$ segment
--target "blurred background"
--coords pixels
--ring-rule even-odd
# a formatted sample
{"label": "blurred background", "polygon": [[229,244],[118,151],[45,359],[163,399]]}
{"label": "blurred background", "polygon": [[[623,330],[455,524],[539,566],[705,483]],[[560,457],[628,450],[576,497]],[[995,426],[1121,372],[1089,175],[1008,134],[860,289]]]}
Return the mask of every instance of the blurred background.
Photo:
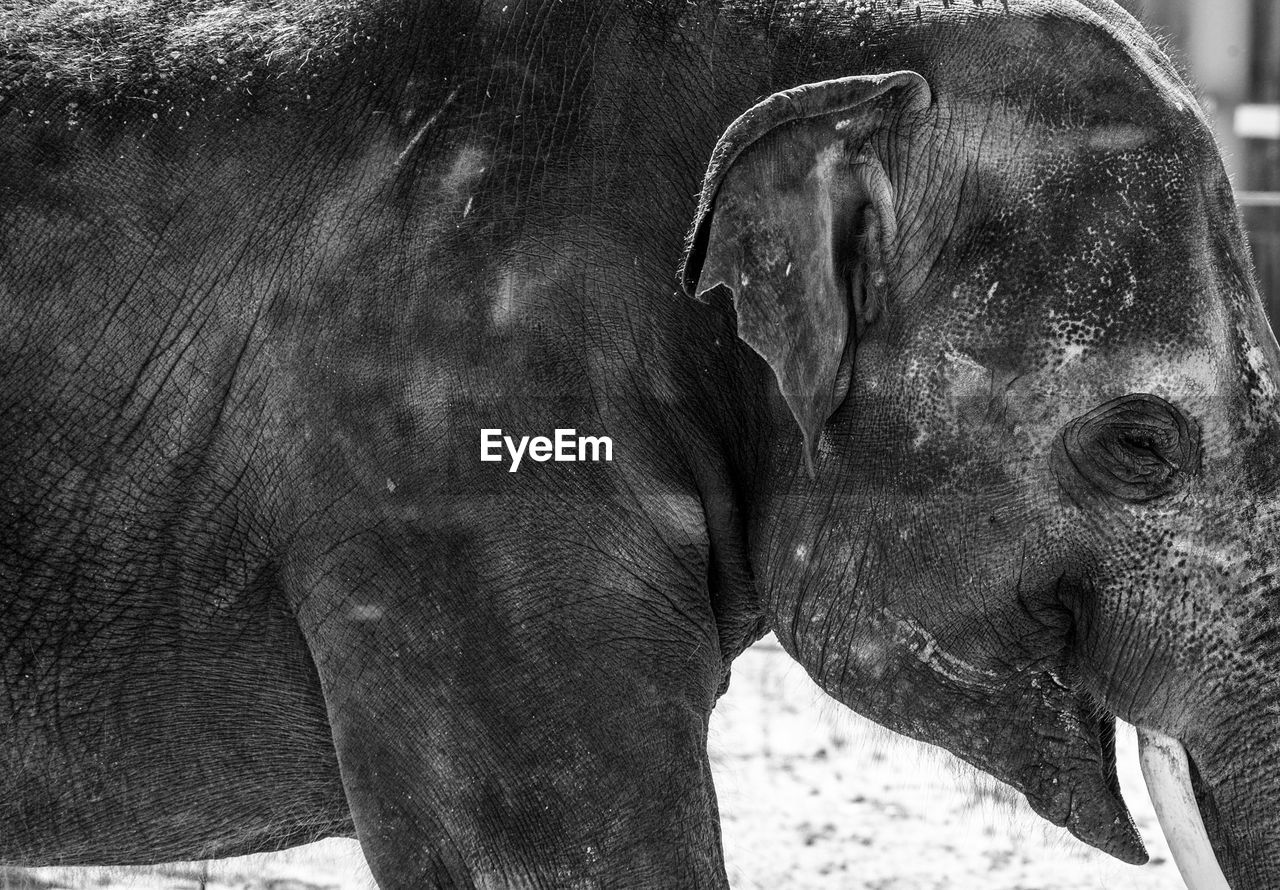
{"label": "blurred background", "polygon": [[1152,31],[1164,37],[1192,83],[1199,87],[1201,101],[1213,120],[1251,240],[1263,299],[1274,329],[1280,329],[1280,0],[1117,0]]}

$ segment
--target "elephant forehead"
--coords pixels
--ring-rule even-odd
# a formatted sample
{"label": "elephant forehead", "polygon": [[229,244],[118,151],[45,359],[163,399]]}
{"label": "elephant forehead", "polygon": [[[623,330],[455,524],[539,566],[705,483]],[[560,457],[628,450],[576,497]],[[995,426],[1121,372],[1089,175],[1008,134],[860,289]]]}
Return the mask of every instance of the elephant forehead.
{"label": "elephant forehead", "polygon": [[950,292],[947,302],[961,339],[1003,337],[1002,350],[1052,342],[1059,358],[1070,358],[1106,340],[1134,339],[1169,344],[1198,338],[1201,320],[1229,283],[1224,265],[1233,264],[1209,229],[1212,220],[1228,211],[1214,199],[1226,183],[1207,131],[1192,117],[1164,106],[1160,114],[1064,116],[1035,105],[959,103],[951,112],[943,155],[952,158],[959,222],[944,235],[951,242],[935,263],[935,283]]}
{"label": "elephant forehead", "polygon": [[[1160,46],[1131,17],[1115,8],[1094,9],[1082,2],[1007,3],[1008,15],[971,18],[968,39],[951,44],[952,63],[938,73],[942,79],[955,78],[956,94],[981,96],[995,108],[1005,107],[1033,109],[1040,119],[1077,122],[1175,114],[1208,124],[1195,99]],[[972,76],[981,69],[983,77]]]}
{"label": "elephant forehead", "polygon": [[1012,184],[1031,167],[1040,177],[1121,153],[1150,167],[1171,161],[1203,170],[1216,153],[1207,117],[1164,53],[1134,21],[1115,9],[1093,10],[1087,3],[1068,3],[1005,4],[1011,15],[978,17],[970,26],[965,40],[953,40],[929,78],[940,104],[949,111],[947,129],[954,137],[947,150],[962,157],[967,171],[987,170]]}
{"label": "elephant forehead", "polygon": [[1190,165],[1160,150],[1143,149],[1132,153],[1092,158],[1056,157],[977,175],[978,183],[962,233],[952,235],[960,247],[943,255],[935,267],[935,286],[946,289],[943,301],[950,338],[969,347],[1024,355],[1028,363],[1069,361],[1096,347],[1124,342],[1141,343],[1158,350],[1206,341],[1205,320],[1213,317],[1234,287],[1224,266],[1232,263],[1207,228],[1214,210],[1206,206],[1202,187]]}

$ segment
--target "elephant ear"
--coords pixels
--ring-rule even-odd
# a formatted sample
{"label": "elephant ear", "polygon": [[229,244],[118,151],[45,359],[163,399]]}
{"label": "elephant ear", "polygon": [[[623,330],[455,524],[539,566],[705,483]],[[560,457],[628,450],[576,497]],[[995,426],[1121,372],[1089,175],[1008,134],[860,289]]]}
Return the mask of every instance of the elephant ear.
{"label": "elephant ear", "polygon": [[804,85],[769,96],[734,121],[719,140],[710,160],[693,226],[688,238],[681,277],[686,294],[699,298],[720,284],[732,291],[739,336],[769,364],[804,437],[806,462],[812,475],[821,428],[847,394],[851,369],[851,275],[861,267],[883,286],[883,264],[897,229],[888,180],[878,160],[864,148],[897,107],[926,108],[932,100],[928,85],[918,73],[906,72],[850,77]]}

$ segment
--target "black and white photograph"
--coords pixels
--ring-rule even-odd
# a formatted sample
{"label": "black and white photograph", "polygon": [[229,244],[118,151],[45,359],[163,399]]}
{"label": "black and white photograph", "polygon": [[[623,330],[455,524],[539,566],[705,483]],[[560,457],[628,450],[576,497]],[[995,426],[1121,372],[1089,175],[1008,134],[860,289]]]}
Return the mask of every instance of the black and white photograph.
{"label": "black and white photograph", "polygon": [[1280,0],[0,0],[0,890],[1280,890],[1280,123]]}

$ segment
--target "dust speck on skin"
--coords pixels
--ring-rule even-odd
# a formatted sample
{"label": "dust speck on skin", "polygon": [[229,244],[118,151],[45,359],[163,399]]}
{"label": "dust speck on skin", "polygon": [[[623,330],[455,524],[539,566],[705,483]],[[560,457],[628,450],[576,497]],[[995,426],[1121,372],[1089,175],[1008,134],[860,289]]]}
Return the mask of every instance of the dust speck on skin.
{"label": "dust speck on skin", "polygon": [[490,310],[490,318],[495,327],[506,328],[512,321],[515,315],[516,299],[516,273],[510,269],[505,269],[500,273],[498,284]]}
{"label": "dust speck on skin", "polygon": [[[818,454],[825,458],[834,455],[836,451],[832,436],[825,429],[819,433],[818,444]],[[879,386],[878,381],[873,380],[868,382],[868,387],[874,390]]]}
{"label": "dust speck on skin", "polygon": [[989,394],[993,375],[992,370],[965,354],[948,346],[942,357],[942,376],[947,382],[953,408],[957,408],[962,401],[976,397],[984,398]]}
{"label": "dust speck on skin", "polygon": [[360,621],[374,621],[382,619],[385,615],[385,609],[380,606],[372,604],[359,604],[351,607],[350,613],[353,620]]}
{"label": "dust speck on skin", "polygon": [[1065,363],[1079,360],[1084,354],[1086,350],[1085,345],[1080,343],[1070,343],[1062,349],[1063,363]]}
{"label": "dust speck on skin", "polygon": [[678,405],[684,396],[684,394],[681,387],[672,375],[668,363],[664,360],[654,360],[649,365],[650,392],[662,403],[668,405]]}
{"label": "dust speck on skin", "polygon": [[447,416],[450,405],[451,387],[449,383],[449,368],[443,358],[420,356],[413,362],[407,383],[402,391],[400,401],[413,415],[425,434],[433,433]]}
{"label": "dust speck on skin", "polygon": [[893,653],[890,642],[886,639],[879,637],[874,637],[869,639],[859,641],[859,645],[853,650],[851,657],[856,666],[858,674],[872,681],[880,681],[887,672],[893,659]]}
{"label": "dust speck on skin", "polygon": [[235,608],[240,602],[239,594],[235,589],[224,587],[219,587],[213,593],[210,599],[210,604],[216,611],[223,612],[228,612]]}
{"label": "dust speck on skin", "polygon": [[1082,318],[1077,318],[1057,313],[1054,309],[1049,309],[1047,315],[1047,335],[1045,344],[1048,359],[1050,364],[1059,368],[1069,363],[1079,361],[1104,338],[1105,330],[1101,325],[1088,322]]}
{"label": "dust speck on skin", "polygon": [[1261,347],[1254,343],[1249,347],[1244,356],[1245,363],[1253,374],[1257,382],[1251,394],[1267,406],[1273,406],[1277,396],[1277,388],[1272,376],[1272,370]]}
{"label": "dust speck on skin", "polygon": [[1197,538],[1178,537],[1171,544],[1171,555],[1187,559],[1192,562],[1226,572],[1231,572],[1247,563],[1248,553],[1229,548],[1210,545]]}
{"label": "dust speck on skin", "polygon": [[1086,141],[1090,150],[1099,151],[1134,151],[1144,146],[1154,138],[1155,133],[1149,129],[1126,123],[1098,127],[1088,132]]}
{"label": "dust speck on skin", "polygon": [[646,515],[658,519],[664,528],[671,529],[685,542],[699,542],[704,534],[702,503],[698,497],[671,488],[647,492],[639,496]]}
{"label": "dust speck on skin", "polygon": [[496,281],[489,307],[489,321],[500,329],[545,313],[550,301],[554,299],[567,274],[571,274],[568,255],[558,252],[549,252],[545,244],[558,243],[584,243],[577,232],[561,231],[546,238],[545,243],[537,241],[522,241],[512,246],[496,270]]}
{"label": "dust speck on skin", "polygon": [[962,416],[981,416],[986,413],[992,394],[993,371],[951,344],[945,342],[931,360],[912,359],[908,365],[905,376],[909,390],[928,396],[914,401],[910,410],[910,418],[915,430],[910,443],[913,450],[920,450],[938,432],[948,432],[953,435],[958,432]]}
{"label": "dust speck on skin", "polygon": [[[466,145],[459,149],[448,169],[441,179],[441,191],[462,204],[462,196],[486,171],[486,155],[482,149],[473,145]],[[468,193],[465,203],[470,204],[471,197]]]}

